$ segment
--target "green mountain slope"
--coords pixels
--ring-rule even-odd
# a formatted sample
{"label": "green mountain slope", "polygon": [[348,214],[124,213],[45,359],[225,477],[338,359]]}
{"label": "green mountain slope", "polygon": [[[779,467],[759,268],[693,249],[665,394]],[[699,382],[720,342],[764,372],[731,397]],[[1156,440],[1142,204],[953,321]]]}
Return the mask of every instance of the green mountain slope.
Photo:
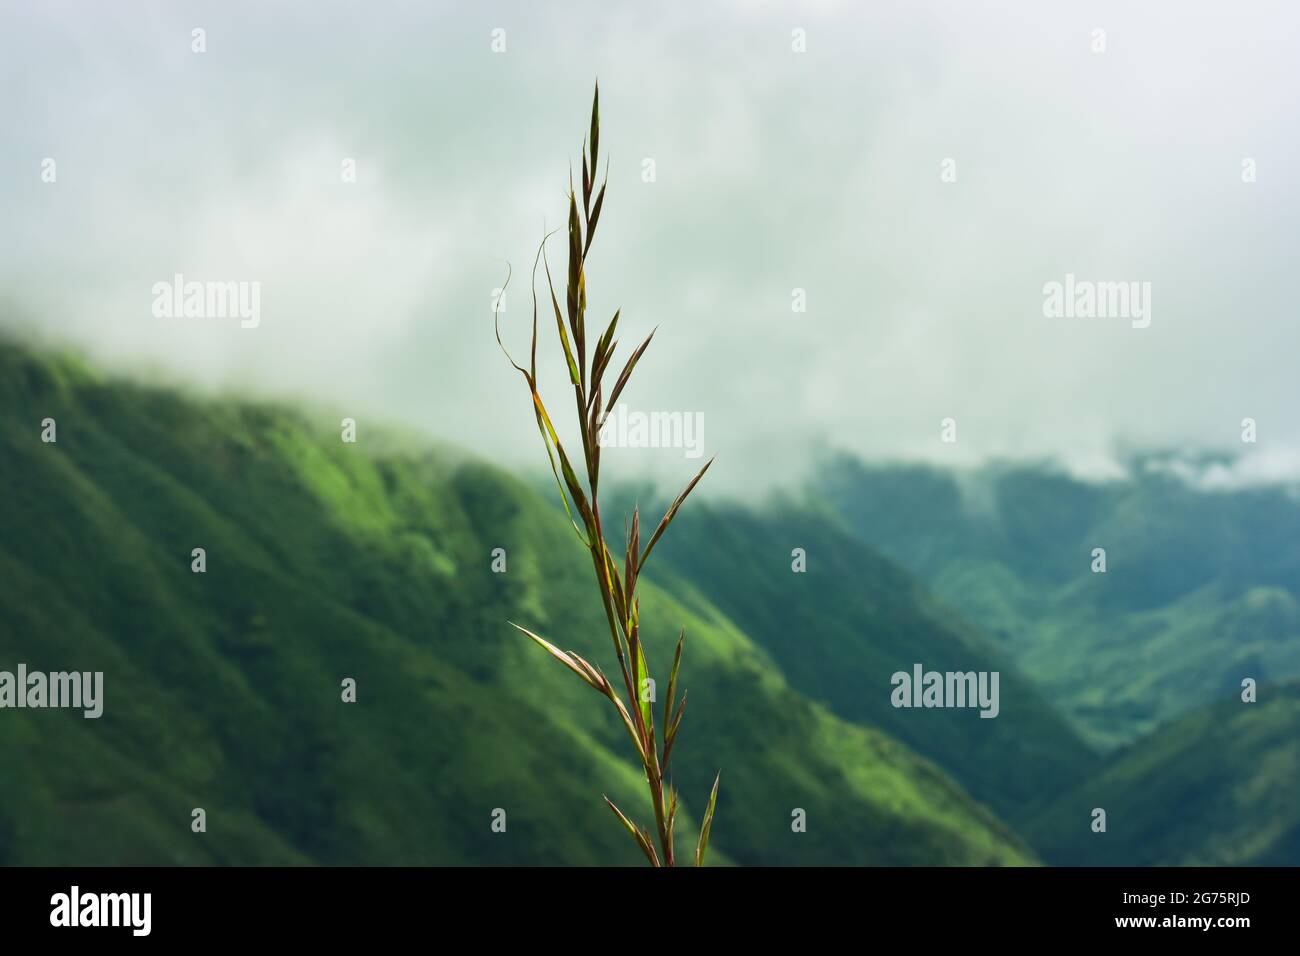
{"label": "green mountain slope", "polygon": [[[1300,682],[1261,686],[1257,703],[1243,703],[1238,696],[1177,720],[1114,756],[1099,775],[1053,800],[1027,831],[1049,861],[1083,865],[1295,865],[1300,858]],[[1106,833],[1091,832],[1093,808],[1106,809]]]}
{"label": "green mountain slope", "polygon": [[[914,577],[867,548],[833,522],[806,507],[777,502],[760,512],[730,505],[712,506],[702,503],[674,523],[674,535],[662,545],[661,557],[678,573],[682,590],[692,583],[771,654],[792,686],[847,720],[877,726],[940,765],[1006,819],[1015,822],[1046,793],[1058,792],[1087,773],[1096,761],[1092,753],[1024,678],[1002,650],[929,596]],[[929,671],[998,671],[1000,706],[996,718],[981,718],[976,709],[896,709],[891,702],[891,674],[910,671],[917,662]],[[792,571],[792,550],[803,548],[806,570]]]}
{"label": "green mountain slope", "polygon": [[[0,668],[103,670],[106,712],[98,721],[54,710],[0,710],[0,862],[15,864],[190,863],[636,863],[638,855],[598,796],[603,791],[639,817],[646,801],[619,728],[598,698],[505,625],[511,618],[608,665],[599,610],[586,579],[591,570],[568,526],[533,491],[495,469],[444,452],[410,451],[363,425],[358,445],[343,444],[330,426],[282,409],[225,402],[194,403],[169,392],[102,380],[75,364],[0,345]],[[724,775],[713,839],[718,863],[1024,863],[1033,857],[1009,830],[935,765],[893,738],[810,700],[783,675],[774,655],[703,594],[651,570],[643,605],[647,641],[662,665],[680,624],[689,632],[683,676],[691,698],[676,761],[685,807],[678,833],[691,833],[716,768]],[[191,809],[207,810],[207,833],[190,832]],[[45,417],[57,419],[58,443],[39,441]],[[358,702],[341,703],[340,681],[356,679]],[[490,572],[492,548],[508,553],[507,573]],[[206,549],[207,573],[191,573],[191,550]],[[791,832],[792,809],[807,811],[807,833]],[[496,807],[508,812],[504,835],[489,828]]]}
{"label": "green mountain slope", "polygon": [[[1136,460],[1131,479],[1098,484],[1077,481],[1042,467],[992,467],[962,474],[921,467],[869,466],[843,458],[828,465],[816,487],[858,537],[919,575],[929,589],[996,638],[1020,667],[1096,746],[1113,747],[1132,741],[1167,720],[1233,692],[1243,677],[1276,681],[1300,675],[1300,499],[1289,489],[1276,487],[1222,491],[1200,491],[1160,470],[1161,460]],[[1092,573],[1093,548],[1106,549],[1106,573]]]}

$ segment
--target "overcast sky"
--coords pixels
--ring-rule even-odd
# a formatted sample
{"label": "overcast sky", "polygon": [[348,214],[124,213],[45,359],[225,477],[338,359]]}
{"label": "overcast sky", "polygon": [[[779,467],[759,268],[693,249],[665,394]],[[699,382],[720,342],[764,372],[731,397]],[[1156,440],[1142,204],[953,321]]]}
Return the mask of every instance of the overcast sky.
{"label": "overcast sky", "polygon": [[[1084,473],[1106,474],[1118,449],[1246,450],[1245,474],[1300,474],[1300,320],[1295,289],[1300,205],[1300,5],[1293,3],[900,2],[822,3],[513,3],[2,2],[0,23],[0,324],[80,346],[105,367],[250,394],[306,397],[359,417],[407,424],[517,466],[542,455],[522,384],[495,348],[489,298],[513,264],[504,331],[522,349],[528,316],[527,275],[542,229],[563,223],[568,171],[585,135],[593,79],[601,80],[602,146],[611,158],[610,189],[587,273],[593,321],[623,308],[624,343],[660,326],[626,399],[633,409],[703,412],[705,452],[720,455],[715,479],[732,488],[793,478],[819,447],[968,464],[1000,456],[1057,457]],[[152,287],[179,272],[188,279],[260,282],[261,322],[155,317]],[[1043,287],[1072,273],[1080,280],[1150,282],[1149,328],[1122,318],[1045,317]],[[621,473],[693,470],[681,454],[622,451]],[[1258,420],[1258,445],[1241,445],[1242,418]],[[957,443],[940,442],[941,419],[957,420]],[[567,412],[562,374],[544,380]],[[340,181],[346,158],[355,159],[357,183]],[[807,311],[792,311],[793,289],[806,290]],[[42,182],[43,160],[55,160],[56,181]],[[206,52],[193,52],[195,28],[205,30]],[[643,182],[644,159],[654,159],[656,181]]]}

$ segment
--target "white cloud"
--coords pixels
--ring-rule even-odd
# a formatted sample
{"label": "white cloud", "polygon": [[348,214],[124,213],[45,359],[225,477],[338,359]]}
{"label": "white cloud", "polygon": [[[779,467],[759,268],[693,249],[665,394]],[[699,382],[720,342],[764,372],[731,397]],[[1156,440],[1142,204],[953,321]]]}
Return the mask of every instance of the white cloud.
{"label": "white cloud", "polygon": [[[1106,475],[1117,447],[1233,448],[1244,414],[1268,421],[1269,474],[1300,464],[1293,367],[1300,331],[1289,308],[1300,161],[1292,101],[1298,75],[1291,46],[1300,11],[1280,2],[1231,18],[1210,2],[1165,9],[934,3],[696,6],[494,4],[278,5],[275,17],[239,2],[195,7],[141,6],[131,16],[77,5],[3,13],[0,54],[7,70],[0,195],[7,216],[0,257],[0,299],[18,304],[1,322],[31,322],[118,367],[165,366],[179,380],[352,404],[514,463],[535,461],[539,449],[523,395],[492,340],[487,302],[509,259],[516,266],[505,326],[516,343],[527,321],[527,273],[542,226],[562,223],[565,175],[583,137],[592,75],[602,80],[603,141],[613,158],[608,204],[591,264],[591,309],[601,320],[622,306],[625,343],[661,326],[628,400],[648,408],[703,410],[721,481],[737,486],[793,475],[810,450],[828,443],[872,456],[903,456],[970,464],[996,457],[1059,457],[1077,470]],[[265,319],[258,330],[153,321],[147,309],[150,284],[178,272],[263,282]],[[1043,318],[1041,285],[1064,275],[1153,282],[1153,326]],[[679,460],[645,453],[627,471],[681,470]],[[200,21],[209,29],[209,53],[189,53],[189,30]],[[939,444],[939,420],[958,419],[958,445]],[[357,157],[359,183],[337,182],[342,157]],[[58,184],[38,182],[42,156],[58,159]],[[489,30],[507,28],[509,53],[490,54]],[[808,30],[808,53],[790,52],[791,27]],[[1259,182],[1240,182],[1241,158],[1257,159]],[[790,312],[791,288],[807,289],[808,313]],[[1090,52],[1090,31],[1107,28],[1108,52]],[[642,158],[656,158],[658,183],[640,182]],[[956,159],[958,182],[941,183],[939,162]]]}

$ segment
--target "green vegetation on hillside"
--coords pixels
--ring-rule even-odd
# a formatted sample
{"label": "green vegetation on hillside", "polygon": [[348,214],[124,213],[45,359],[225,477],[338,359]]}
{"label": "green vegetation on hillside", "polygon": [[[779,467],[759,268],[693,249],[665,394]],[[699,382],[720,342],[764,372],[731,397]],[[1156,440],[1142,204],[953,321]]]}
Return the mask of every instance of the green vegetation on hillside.
{"label": "green vegetation on hillside", "polygon": [[[1260,487],[1227,492],[1199,490],[1138,460],[1129,479],[1093,485],[1036,466],[990,467],[972,473],[953,473],[917,466],[868,466],[843,458],[830,464],[817,488],[859,538],[916,573],[934,593],[999,641],[1002,648],[1094,745],[1108,749],[1137,739],[1163,722],[1233,693],[1242,679],[1279,680],[1300,675],[1300,499],[1286,487]],[[1093,548],[1106,549],[1106,573],[1092,573]]]}
{"label": "green vegetation on hillside", "polygon": [[[699,506],[675,524],[676,539],[662,546],[660,556],[678,576],[676,586],[703,594],[770,654],[794,688],[849,721],[881,728],[945,769],[1003,817],[1014,823],[1046,793],[1056,792],[1087,774],[1097,760],[1075,733],[1019,674],[1007,654],[924,591],[916,578],[864,546],[830,520],[806,508],[775,502],[760,512],[733,505]],[[891,706],[891,674],[910,671],[915,663],[940,671],[997,671],[1000,675],[1000,710],[996,719],[982,719],[974,709],[899,709]],[[805,571],[792,572],[792,549],[802,548],[807,560]]]}
{"label": "green vegetation on hillside", "polygon": [[[1099,775],[1054,799],[1027,830],[1049,862],[1083,865],[1259,865],[1292,866],[1300,859],[1300,682],[1260,686],[1256,703],[1245,703],[1237,696],[1165,725],[1138,743],[1116,754]],[[1090,827],[1094,807],[1106,810],[1106,833],[1093,833]]]}
{"label": "green vegetation on hillside", "polygon": [[[599,798],[600,791],[641,812],[645,782],[624,758],[625,738],[613,715],[586,706],[589,694],[502,622],[522,618],[595,661],[604,661],[601,610],[586,588],[589,570],[562,517],[529,488],[494,468],[436,453],[392,449],[364,422],[360,444],[342,444],[331,420],[264,406],[184,399],[168,391],[100,380],[75,364],[0,345],[0,669],[25,661],[32,669],[104,671],[105,711],[98,721],[70,711],[0,710],[0,862],[15,864],[206,863],[604,864],[637,862],[638,856]],[[643,594],[650,646],[670,649],[680,622],[687,626],[691,733],[680,742],[678,785],[685,797],[681,833],[695,827],[715,766],[728,768],[711,845],[714,864],[970,864],[1031,862],[1025,845],[942,770],[903,743],[812,699],[782,673],[778,657],[696,587],[650,573]],[[40,442],[40,421],[57,419],[58,443]],[[507,549],[508,573],[491,573],[491,550]],[[207,810],[207,833],[190,832],[190,811]],[[206,548],[207,573],[191,573],[191,550]],[[341,702],[340,681],[357,680],[358,702]],[[807,833],[791,832],[792,808],[807,810]],[[495,807],[509,814],[506,834],[489,829]]]}

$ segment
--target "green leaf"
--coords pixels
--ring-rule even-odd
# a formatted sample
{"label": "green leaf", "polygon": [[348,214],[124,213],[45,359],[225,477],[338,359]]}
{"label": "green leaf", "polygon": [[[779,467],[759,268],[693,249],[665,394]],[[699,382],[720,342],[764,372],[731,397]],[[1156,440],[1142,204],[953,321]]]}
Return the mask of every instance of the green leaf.
{"label": "green leaf", "polygon": [[626,385],[635,366],[655,335],[653,330],[648,337],[632,354],[618,378],[613,392],[606,405],[606,413],[614,406],[621,392]]}
{"label": "green leaf", "polygon": [[603,569],[604,577],[600,584],[611,599],[612,605],[618,614],[618,619],[625,635],[628,629],[629,615],[625,600],[617,563],[612,552],[602,541],[604,560]]}
{"label": "green leaf", "polygon": [[678,680],[679,669],[681,661],[684,642],[684,626],[680,631],[673,662],[670,673],[664,708],[664,719],[663,724],[666,733],[671,726],[670,717]]}
{"label": "green leaf", "polygon": [[579,385],[580,381],[579,369],[565,327],[564,319],[559,306],[549,268],[549,262],[543,255],[543,262],[559,336],[562,344],[572,384]]}
{"label": "green leaf", "polygon": [[582,667],[572,655],[561,650],[535,633],[513,622],[506,622],[530,638],[596,690],[604,694],[605,688],[603,679],[583,660]]}
{"label": "green leaf", "polygon": [[[654,720],[653,715],[653,703],[645,692],[648,688],[643,687],[643,683],[648,677],[648,667],[643,649],[643,643],[638,637],[634,643],[634,661],[633,665],[634,675],[634,686],[641,714],[641,719],[646,731],[647,737],[651,737],[653,733]],[[635,637],[639,633],[638,625],[634,622],[631,630]]]}
{"label": "green leaf", "polygon": [[591,167],[594,175],[598,153],[599,135],[599,110],[598,106],[599,92],[598,83],[596,83],[594,89],[589,141],[590,145]]}
{"label": "green leaf", "polygon": [[675,742],[684,713],[688,693],[684,690],[679,704],[670,723],[665,723],[664,742],[662,764],[666,771],[671,755],[671,751]]}
{"label": "green leaf", "polygon": [[551,468],[564,509],[575,532],[584,543],[589,543],[589,536],[580,529],[574,519],[568,498],[556,464],[556,459],[544,419],[544,411],[541,407],[540,397],[534,389],[535,409],[535,415],[539,431],[544,439]]}
{"label": "green leaf", "polygon": [[603,376],[604,370],[612,353],[612,347],[613,335],[616,329],[621,312],[619,309],[598,341],[593,357],[593,368],[592,381],[599,384]]}
{"label": "green leaf", "polygon": [[582,181],[584,201],[584,214],[589,216],[590,202],[592,184],[591,177],[589,172],[587,158],[584,151],[582,162]]}
{"label": "green leaf", "polygon": [[605,801],[639,845],[652,865],[656,867],[660,866],[660,862],[648,835],[644,830],[634,824],[607,796],[602,794]]}
{"label": "green leaf", "polygon": [[599,219],[607,184],[607,179],[602,184],[594,206],[589,216],[587,226],[587,234],[583,251],[583,257],[584,261],[592,243]]}
{"label": "green leaf", "polygon": [[625,726],[628,731],[643,765],[647,764],[647,757],[642,740],[633,722],[630,714],[626,706],[606,678],[605,683],[608,688],[606,695],[616,707]]}
{"label": "green leaf", "polygon": [[583,290],[582,263],[582,244],[581,227],[577,211],[576,198],[571,191],[568,223],[569,237],[569,248],[567,294],[568,317],[577,353],[581,359],[584,351],[583,312],[585,305],[585,294]]}
{"label": "green leaf", "polygon": [[565,451],[560,441],[538,392],[533,390],[534,403],[539,419],[539,423],[544,423],[544,436],[548,441],[548,446],[553,445],[558,455],[563,476],[566,484],[587,530],[589,542],[596,539],[592,512]]}
{"label": "green leaf", "polygon": [[639,554],[640,527],[638,506],[634,506],[631,527],[627,534],[625,555],[624,574],[625,600],[631,600],[635,589],[638,570],[636,564]]}
{"label": "green leaf", "polygon": [[638,563],[638,568],[642,570],[654,546],[670,524],[682,504],[715,460],[711,458],[689,483],[683,491],[668,509],[644,550]]}
{"label": "green leaf", "polygon": [[679,801],[679,795],[677,790],[669,783],[667,797],[668,807],[665,816],[665,831],[667,838],[667,845],[673,846],[673,829]]}
{"label": "green leaf", "polygon": [[702,866],[707,848],[711,828],[716,807],[716,802],[720,779],[720,771],[719,771],[711,792],[706,812],[703,819],[699,840],[696,851],[695,864],[698,867]]}

